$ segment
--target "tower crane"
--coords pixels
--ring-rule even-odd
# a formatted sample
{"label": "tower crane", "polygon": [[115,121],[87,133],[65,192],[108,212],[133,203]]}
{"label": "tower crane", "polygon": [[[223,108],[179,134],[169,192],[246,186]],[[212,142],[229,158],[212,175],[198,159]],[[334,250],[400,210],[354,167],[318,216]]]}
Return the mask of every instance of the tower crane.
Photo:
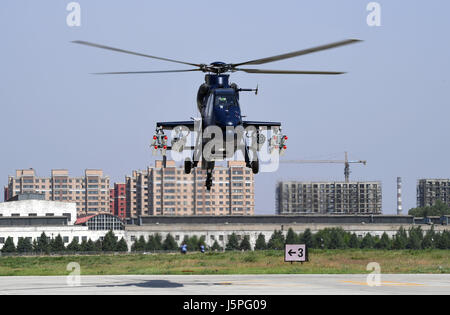
{"label": "tower crane", "polygon": [[286,160],[280,161],[280,163],[289,164],[314,163],[313,164],[327,163],[331,163],[344,164],[344,170],[345,182],[347,183],[349,182],[350,170],[350,163],[357,163],[361,164],[366,165],[367,161],[365,160],[348,160],[348,155],[346,151],[345,153],[345,159],[343,160]]}

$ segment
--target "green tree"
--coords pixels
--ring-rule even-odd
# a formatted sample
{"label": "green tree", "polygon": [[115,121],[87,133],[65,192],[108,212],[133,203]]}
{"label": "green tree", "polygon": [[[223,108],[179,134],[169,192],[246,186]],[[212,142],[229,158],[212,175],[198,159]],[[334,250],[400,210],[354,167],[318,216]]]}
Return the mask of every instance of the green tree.
{"label": "green tree", "polygon": [[268,249],[277,250],[279,250],[284,249],[285,239],[282,231],[277,231],[276,229],[269,240],[267,245]]}
{"label": "green tree", "polygon": [[435,246],[435,235],[434,226],[431,226],[431,229],[427,231],[423,239],[422,246],[422,248],[427,249],[436,247]]}
{"label": "green tree", "polygon": [[19,238],[17,248],[17,252],[22,253],[30,253],[33,251],[33,247],[31,242],[29,238]]}
{"label": "green tree", "polygon": [[299,242],[298,235],[294,232],[292,228],[289,228],[286,237],[286,241],[285,239],[286,244],[297,244]]}
{"label": "green tree", "polygon": [[392,244],[390,239],[386,232],[384,232],[381,237],[379,241],[376,244],[376,248],[379,249],[387,250],[391,249]]}
{"label": "green tree", "polygon": [[40,253],[49,254],[51,249],[50,248],[50,243],[48,238],[45,233],[44,231],[39,238],[37,245],[36,252]]}
{"label": "green tree", "polygon": [[329,229],[324,229],[319,231],[313,235],[313,247],[319,249],[325,249],[329,243]]}
{"label": "green tree", "polygon": [[445,203],[440,200],[436,200],[435,204],[432,206],[413,208],[409,210],[408,214],[413,216],[416,217],[422,217],[437,216],[450,215],[450,207]]}
{"label": "green tree", "polygon": [[37,253],[38,251],[38,243],[36,239],[34,239],[32,245],[32,249],[34,253]]}
{"label": "green tree", "polygon": [[405,249],[408,242],[408,237],[407,233],[403,227],[400,227],[395,236],[392,244],[392,248],[396,250],[398,250]]}
{"label": "green tree", "polygon": [[361,244],[361,248],[364,249],[370,249],[374,248],[375,244],[375,243],[374,239],[370,233],[367,233],[362,240]]}
{"label": "green tree", "polygon": [[352,233],[349,239],[349,243],[348,244],[349,248],[354,248],[352,249],[359,248],[360,248],[360,242],[358,236],[354,233]]}
{"label": "green tree", "polygon": [[102,242],[99,238],[98,240],[94,242],[94,248],[95,250],[93,251],[100,252],[101,252],[103,247],[102,244]]}
{"label": "green tree", "polygon": [[251,250],[251,245],[249,240],[249,236],[247,235],[246,234],[241,242],[239,249],[244,251],[248,251]]}
{"label": "green tree", "polygon": [[331,249],[342,249],[346,247],[346,245],[344,239],[344,230],[341,228],[333,228],[329,230],[329,233],[328,244],[326,244],[326,248]]}
{"label": "green tree", "polygon": [[195,235],[192,236],[187,238],[187,243],[186,243],[188,251],[198,251],[199,249],[199,238]]}
{"label": "green tree", "polygon": [[267,245],[265,240],[265,236],[261,233],[258,236],[258,237],[255,244],[255,250],[265,250],[267,249]]}
{"label": "green tree", "polygon": [[81,251],[81,247],[77,238],[74,237],[70,243],[69,243],[67,247],[67,251],[73,252],[77,252]]}
{"label": "green tree", "polygon": [[96,251],[95,243],[89,238],[89,240],[87,241],[82,241],[81,246],[81,251],[86,252],[92,252]]}
{"label": "green tree", "polygon": [[300,239],[300,243],[305,244],[307,248],[312,248],[313,246],[313,238],[310,228],[306,229],[304,233],[301,235]]}
{"label": "green tree", "polygon": [[12,238],[10,237],[8,237],[5,242],[1,251],[3,252],[1,253],[12,253],[16,252],[16,248]]}
{"label": "green tree", "polygon": [[423,233],[420,226],[416,228],[412,227],[411,227],[409,231],[409,235],[406,247],[407,249],[411,249],[415,250],[422,249],[423,235]]}
{"label": "green tree", "polygon": [[60,234],[58,234],[55,238],[50,241],[50,248],[51,252],[56,253],[64,252],[66,248],[65,247],[63,240]]}
{"label": "green tree", "polygon": [[212,251],[221,251],[224,249],[218,244],[217,240],[215,240],[212,247],[211,248]]}
{"label": "green tree", "polygon": [[169,234],[171,233],[167,234],[166,238],[163,243],[163,249],[167,251],[177,250],[178,249],[178,245],[177,243],[171,234]]}
{"label": "green tree", "polygon": [[116,251],[117,246],[117,242],[116,237],[113,231],[111,230],[107,233],[106,234],[102,243],[102,251],[108,252],[112,252]]}
{"label": "green tree", "polygon": [[155,251],[156,250],[161,250],[163,249],[162,240],[162,235],[158,233],[157,232],[154,236]]}
{"label": "green tree", "polygon": [[239,248],[239,243],[237,235],[234,233],[232,233],[228,239],[225,250],[226,249],[228,251],[234,250],[238,250]]}
{"label": "green tree", "polygon": [[[154,235],[149,235],[148,240],[146,243],[145,248],[145,250],[150,251],[155,251],[159,248],[158,247],[157,241]],[[132,250],[133,252],[133,249]]]}
{"label": "green tree", "polygon": [[115,250],[119,252],[128,252],[128,246],[124,238],[122,237],[118,243],[117,241],[116,248]]}
{"label": "green tree", "polygon": [[141,235],[133,244],[131,248],[131,250],[136,252],[145,251],[147,246],[147,244],[143,235]]}
{"label": "green tree", "polygon": [[444,231],[440,233],[436,233],[436,248],[441,249],[450,249],[450,232],[448,231]]}

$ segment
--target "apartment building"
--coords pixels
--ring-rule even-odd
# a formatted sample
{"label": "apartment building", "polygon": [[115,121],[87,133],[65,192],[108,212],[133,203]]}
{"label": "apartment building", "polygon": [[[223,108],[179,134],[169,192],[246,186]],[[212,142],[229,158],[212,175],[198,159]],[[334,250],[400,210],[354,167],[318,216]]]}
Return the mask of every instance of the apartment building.
{"label": "apartment building", "polygon": [[63,169],[51,170],[51,177],[38,177],[34,169],[25,169],[23,170],[16,170],[15,176],[9,176],[7,189],[5,189],[7,200],[19,194],[36,193],[43,194],[45,200],[67,202],[76,202],[77,213],[81,214],[103,212],[109,212],[109,177],[105,176],[102,170],[86,169],[83,177],[70,177],[68,170]]}
{"label": "apartment building", "polygon": [[285,181],[277,183],[276,194],[276,198],[277,214],[300,214],[304,213],[325,214],[382,214],[382,191],[380,182],[307,182]]}
{"label": "apartment building", "polygon": [[206,172],[198,168],[192,170],[191,174],[185,174],[183,168],[177,167],[174,161],[167,161],[166,168],[163,168],[162,161],[156,161],[155,166],[147,168],[147,170],[133,171],[132,175],[126,177],[126,187],[127,217],[135,217],[141,215],[183,215],[254,215],[254,176],[250,169],[246,168],[244,162],[238,161],[229,161],[226,166],[216,166],[213,173],[213,184],[211,191],[207,191],[205,186]]}
{"label": "apartment building", "polygon": [[115,183],[113,188],[110,189],[110,212],[116,216],[117,216],[123,219],[126,218],[126,209],[127,205],[126,194],[126,185],[123,183]]}
{"label": "apartment building", "polygon": [[450,206],[450,179],[419,179],[417,182],[417,207],[423,207],[430,206],[434,205],[437,200],[440,200],[444,203]]}

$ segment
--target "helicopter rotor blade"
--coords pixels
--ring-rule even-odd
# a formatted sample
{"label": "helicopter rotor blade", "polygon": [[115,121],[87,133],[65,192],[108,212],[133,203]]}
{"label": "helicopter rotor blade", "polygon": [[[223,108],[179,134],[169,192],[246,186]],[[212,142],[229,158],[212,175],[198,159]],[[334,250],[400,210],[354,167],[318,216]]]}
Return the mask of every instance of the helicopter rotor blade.
{"label": "helicopter rotor blade", "polygon": [[144,74],[163,73],[177,73],[184,72],[203,71],[200,69],[188,69],[186,70],[172,70],[152,71],[136,71],[116,72],[108,72],[94,73],[92,74],[99,75],[105,75],[116,74],[120,75],[125,74]]}
{"label": "helicopter rotor blade", "polygon": [[84,41],[76,40],[77,41],[72,41],[72,43],[84,45],[113,51],[139,56],[155,59],[171,62],[183,64],[192,66],[201,67],[201,65],[187,62],[170,59],[166,58],[149,55],[131,51],[121,49],[103,45],[98,44]]}
{"label": "helicopter rotor blade", "polygon": [[235,67],[243,65],[258,65],[272,62],[282,60],[312,53],[333,48],[350,44],[359,42],[362,40],[354,39],[345,40],[328,44],[310,48],[293,52],[288,53],[260,59],[253,60],[235,64],[232,64],[232,67]]}
{"label": "helicopter rotor blade", "polygon": [[328,75],[335,75],[344,74],[347,72],[341,72],[321,71],[317,71],[287,70],[275,70],[255,69],[250,69],[236,68],[233,70],[256,74],[307,74]]}

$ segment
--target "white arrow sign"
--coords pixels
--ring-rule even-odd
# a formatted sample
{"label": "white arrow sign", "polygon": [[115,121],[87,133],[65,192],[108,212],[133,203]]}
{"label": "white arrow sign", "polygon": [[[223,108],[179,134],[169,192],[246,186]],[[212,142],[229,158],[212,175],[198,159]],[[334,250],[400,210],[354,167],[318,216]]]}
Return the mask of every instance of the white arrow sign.
{"label": "white arrow sign", "polygon": [[303,262],[307,261],[307,249],[305,244],[286,244],[285,247],[285,262]]}

